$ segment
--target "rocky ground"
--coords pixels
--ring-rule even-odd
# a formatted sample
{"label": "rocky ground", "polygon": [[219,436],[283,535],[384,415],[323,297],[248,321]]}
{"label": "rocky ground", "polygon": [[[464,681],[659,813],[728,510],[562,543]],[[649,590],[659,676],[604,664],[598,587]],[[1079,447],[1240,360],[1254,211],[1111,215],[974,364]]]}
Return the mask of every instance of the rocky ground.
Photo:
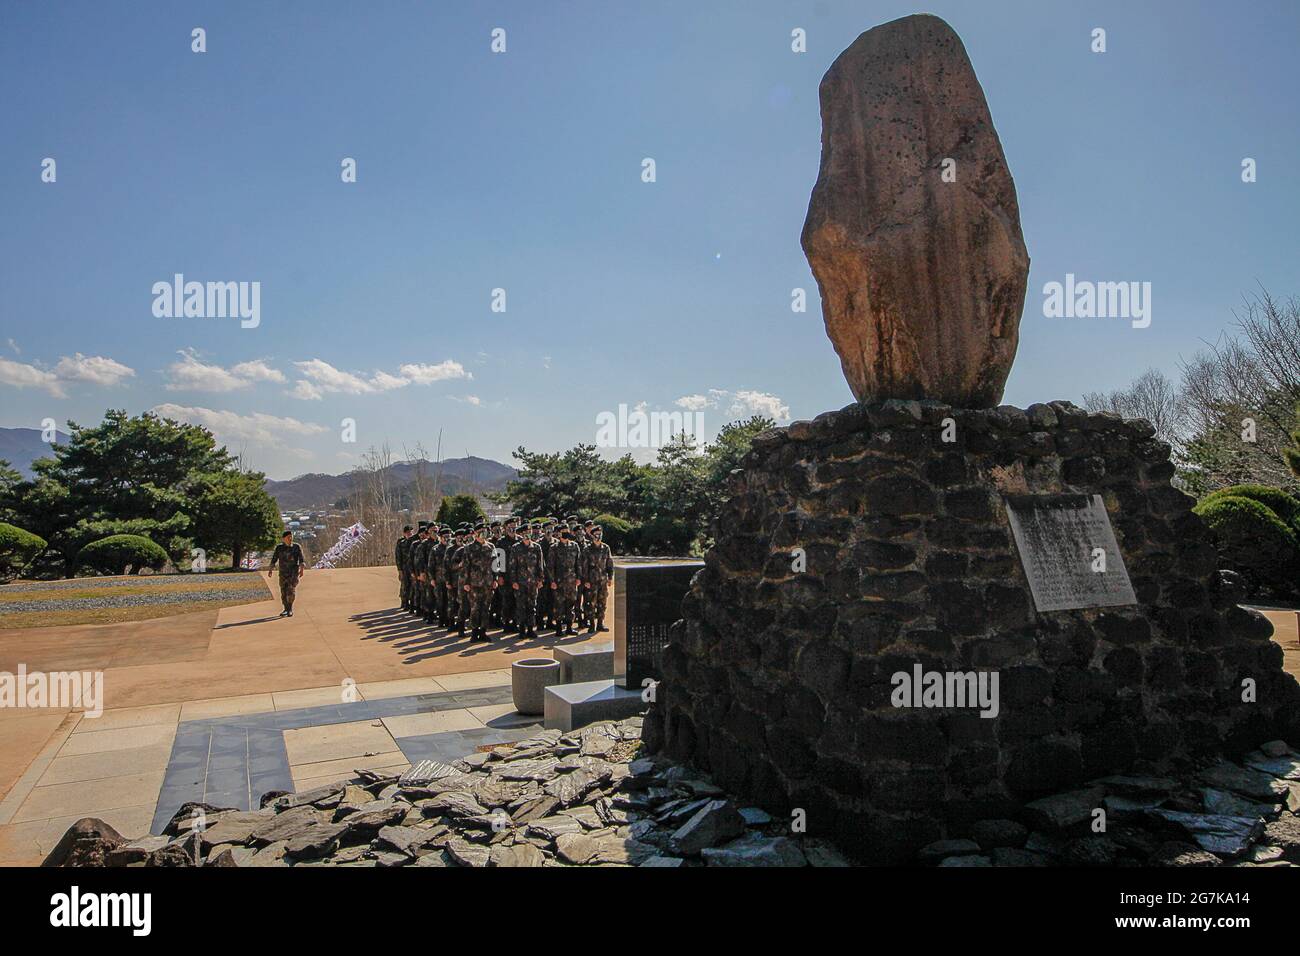
{"label": "rocky ground", "polygon": [[788,827],[757,808],[737,806],[716,786],[695,772],[662,760],[639,758],[641,718],[595,725],[567,734],[546,730],[529,739],[464,758],[451,766],[420,764],[400,779],[359,772],[355,780],[296,794],[269,795],[262,809],[250,812],[192,804],[182,807],[161,835],[128,842],[99,820],[78,821],[47,860],[45,865],[172,866],[470,866],[833,866],[847,863],[827,842],[789,835]]}
{"label": "rocky ground", "polygon": [[921,850],[922,861],[943,866],[1147,865],[1152,866],[1294,866],[1300,858],[1300,756],[1282,741],[1271,741],[1244,758],[1244,765],[1223,760],[1200,769],[1187,780],[1161,776],[1115,775],[1090,782],[1085,788],[1028,802],[1019,821],[987,820],[974,823],[968,838],[937,841]]}
{"label": "rocky ground", "polygon": [[[360,771],[353,780],[294,794],[268,794],[262,809],[252,812],[190,803],[181,808],[162,834],[128,842],[100,820],[86,819],[73,826],[45,864],[75,866],[697,866],[843,866],[849,863],[827,842],[790,833],[790,824],[755,807],[741,806],[697,770],[641,755],[640,717],[571,732],[547,731],[512,745],[470,755],[450,766],[425,762],[398,779]],[[918,864],[945,866],[1217,866],[1292,866],[1300,861],[1300,755],[1276,740],[1244,758],[1244,765],[1225,761],[1204,767],[1189,782],[1167,777],[1130,775],[1101,778],[1080,789],[1027,803],[1019,820],[979,820],[965,837],[939,841],[922,849]]]}

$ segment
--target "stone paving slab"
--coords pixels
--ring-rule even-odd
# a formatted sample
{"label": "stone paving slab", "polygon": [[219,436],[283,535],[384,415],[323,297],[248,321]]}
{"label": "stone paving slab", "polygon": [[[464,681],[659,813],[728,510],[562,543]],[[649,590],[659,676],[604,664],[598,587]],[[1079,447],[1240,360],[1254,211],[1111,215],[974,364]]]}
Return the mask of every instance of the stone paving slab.
{"label": "stone paving slab", "polygon": [[[181,722],[176,729],[173,747],[158,797],[151,832],[159,832],[184,802],[197,801],[243,809],[256,809],[264,792],[294,789],[295,779],[305,779],[296,769],[313,764],[327,764],[331,760],[329,748],[317,741],[301,749],[292,761],[284,733],[346,724],[363,726],[386,719],[466,711],[472,708],[492,708],[494,713],[512,700],[508,685],[334,704],[250,714],[239,714]],[[384,748],[384,740],[397,738],[381,725],[372,736],[377,753],[403,752],[397,740],[397,751]],[[361,757],[341,759],[358,765]],[[346,767],[341,776],[349,776],[353,767]],[[406,726],[418,728],[418,722]]]}

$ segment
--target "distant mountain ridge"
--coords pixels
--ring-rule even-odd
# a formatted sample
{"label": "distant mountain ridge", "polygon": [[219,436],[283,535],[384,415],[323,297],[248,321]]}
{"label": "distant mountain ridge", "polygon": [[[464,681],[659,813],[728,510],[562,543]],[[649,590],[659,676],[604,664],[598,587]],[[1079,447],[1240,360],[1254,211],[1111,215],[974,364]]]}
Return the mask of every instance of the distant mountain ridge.
{"label": "distant mountain ridge", "polygon": [[[461,493],[484,494],[499,492],[518,474],[516,469],[493,460],[471,456],[466,458],[446,459],[441,464],[424,460],[413,462],[396,462],[388,470],[394,489],[406,488],[416,477],[418,468],[422,465],[430,483],[440,476],[439,494],[457,494]],[[284,481],[268,480],[265,485],[268,492],[277,502],[282,511],[331,506],[348,495],[353,489],[353,472],[337,475],[309,473]]]}
{"label": "distant mountain ridge", "polygon": [[[6,461],[26,478],[34,477],[30,466],[35,459],[43,457],[52,457],[51,445],[42,439],[42,430],[33,428],[14,428],[0,427],[0,460]],[[56,432],[56,441],[60,444],[67,444],[68,436],[62,432]]]}

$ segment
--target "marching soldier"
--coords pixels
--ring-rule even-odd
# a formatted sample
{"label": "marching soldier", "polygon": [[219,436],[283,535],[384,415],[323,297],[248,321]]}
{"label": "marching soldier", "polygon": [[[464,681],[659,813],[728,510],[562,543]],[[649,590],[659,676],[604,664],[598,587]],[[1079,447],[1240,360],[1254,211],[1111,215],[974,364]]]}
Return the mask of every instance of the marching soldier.
{"label": "marching soldier", "polygon": [[463,591],[469,602],[468,616],[471,630],[471,641],[488,641],[487,632],[493,593],[499,587],[492,567],[497,550],[487,539],[487,527],[480,522],[475,528],[473,541],[465,547]]}
{"label": "marching soldier", "polygon": [[573,614],[580,582],[578,568],[580,549],[567,525],[563,525],[560,531],[560,539],[551,545],[547,566],[549,587],[555,602],[553,614],[557,635],[573,634]]}
{"label": "marching soldier", "polygon": [[515,630],[526,637],[537,637],[536,624],[538,594],[543,584],[543,558],[541,546],[533,540],[533,528],[525,523],[520,538],[511,548],[509,558],[511,590],[513,594],[516,615]]}
{"label": "marching soldier", "polygon": [[608,630],[604,623],[608,593],[614,570],[611,549],[603,541],[603,530],[594,524],[590,531],[591,542],[583,552],[581,576],[587,612],[587,624],[590,634]]}
{"label": "marching soldier", "polygon": [[305,572],[305,556],[300,544],[293,542],[292,532],[286,529],[281,536],[281,543],[274,549],[268,570],[268,579],[279,565],[279,588],[283,609],[279,617],[292,617],[297,585]]}
{"label": "marching soldier", "polygon": [[408,610],[410,605],[410,587],[409,574],[407,566],[413,528],[408,524],[403,527],[401,536],[397,541],[395,547],[395,565],[397,569],[399,580],[399,588],[400,606],[402,610]]}

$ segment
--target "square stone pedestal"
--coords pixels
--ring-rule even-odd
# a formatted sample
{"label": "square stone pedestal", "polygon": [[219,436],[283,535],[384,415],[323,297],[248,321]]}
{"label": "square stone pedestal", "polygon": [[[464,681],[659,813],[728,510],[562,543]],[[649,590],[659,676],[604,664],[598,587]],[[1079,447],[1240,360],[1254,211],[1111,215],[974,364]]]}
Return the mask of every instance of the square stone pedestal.
{"label": "square stone pedestal", "polygon": [[623,688],[610,679],[558,685],[546,688],[544,707],[544,725],[546,729],[557,729],[565,732],[600,721],[625,719],[643,712],[647,706],[641,696],[641,691]]}
{"label": "square stone pedestal", "polygon": [[614,645],[612,641],[607,643],[591,643],[576,645],[570,648],[559,647],[554,648],[553,657],[560,665],[560,684],[569,684],[612,679],[614,666]]}

